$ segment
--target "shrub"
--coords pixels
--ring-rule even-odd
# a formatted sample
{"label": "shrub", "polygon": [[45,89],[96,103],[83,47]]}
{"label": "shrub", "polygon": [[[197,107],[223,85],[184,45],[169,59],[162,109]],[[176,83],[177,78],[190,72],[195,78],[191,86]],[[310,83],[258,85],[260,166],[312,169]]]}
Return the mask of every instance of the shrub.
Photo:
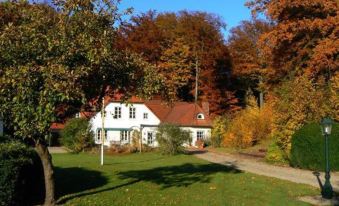
{"label": "shrub", "polygon": [[125,154],[137,152],[136,148],[131,145],[127,144],[125,145],[112,145],[106,150],[106,154],[112,154],[110,155],[117,154]]}
{"label": "shrub", "polygon": [[82,118],[73,118],[75,119],[70,119],[66,124],[64,129],[62,130],[61,135],[61,140],[62,144],[72,151],[76,153],[83,151],[90,148],[94,146],[94,140],[92,132],[90,131],[89,124],[87,120]]}
{"label": "shrub", "polygon": [[231,147],[244,148],[252,146],[258,143],[260,140],[265,139],[271,135],[272,130],[271,126],[272,122],[272,111],[270,106],[268,105],[261,109],[258,108],[256,100],[252,95],[249,98],[247,107],[243,110],[237,113],[233,119],[228,127],[226,132],[223,136],[223,140],[222,144],[226,147]]}
{"label": "shrub", "polygon": [[288,163],[286,153],[278,146],[276,142],[275,142],[268,147],[266,157],[265,155],[265,160],[270,163],[279,164],[284,164]]}
{"label": "shrub", "polygon": [[[316,123],[312,123],[304,126],[293,135],[292,140],[291,157],[290,162],[291,166],[296,167],[308,169],[321,171],[325,169],[324,148],[324,138],[321,133],[320,125]],[[339,170],[339,123],[334,123],[331,136],[329,138],[329,152],[331,169]]]}
{"label": "shrub", "polygon": [[37,154],[34,150],[27,147],[23,144],[18,142],[10,142],[6,143],[1,143],[0,146],[0,206],[11,205],[25,205],[36,204],[43,199],[43,172],[41,163],[39,158]]}
{"label": "shrub", "polygon": [[171,124],[161,124],[158,129],[158,132],[156,136],[157,141],[159,144],[159,149],[163,154],[167,154],[172,155],[182,152],[183,152],[183,144],[191,141],[190,131],[186,131],[175,125]]}
{"label": "shrub", "polygon": [[[275,111],[274,114],[274,129],[276,132],[275,136],[279,136],[278,143],[282,150],[289,154],[291,149],[291,138],[295,132],[308,122],[318,122],[321,118],[327,114],[338,120],[338,83],[336,83],[339,73],[337,73],[337,79],[332,78],[330,88],[327,87],[325,82],[319,80],[317,83],[315,79],[311,79],[306,75],[297,77],[284,81],[280,86],[275,89],[272,100],[273,107]],[[332,95],[328,96],[329,92]]]}
{"label": "shrub", "polygon": [[222,143],[223,136],[226,132],[230,124],[230,119],[226,116],[219,116],[221,117],[216,117],[213,122],[213,129],[212,129],[210,142],[213,147],[220,147]]}

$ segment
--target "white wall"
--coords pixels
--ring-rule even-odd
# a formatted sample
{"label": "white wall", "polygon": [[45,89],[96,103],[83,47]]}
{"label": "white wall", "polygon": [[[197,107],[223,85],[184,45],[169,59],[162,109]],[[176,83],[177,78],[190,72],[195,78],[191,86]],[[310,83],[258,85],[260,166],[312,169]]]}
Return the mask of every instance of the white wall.
{"label": "white wall", "polygon": [[195,144],[197,140],[197,131],[203,131],[206,139],[209,139],[211,136],[211,129],[209,128],[205,128],[189,127],[181,127],[182,129],[187,130],[191,132],[192,141],[191,145],[194,146],[195,146]]}
{"label": "white wall", "polygon": [[[138,103],[134,104],[130,104],[128,105],[117,102],[112,102],[105,107],[106,116],[104,122],[104,128],[108,130],[105,145],[109,145],[109,141],[120,141],[120,130],[130,130],[135,129],[139,130],[141,125],[160,125],[160,120],[152,113],[150,109],[143,104]],[[100,111],[93,117],[92,117],[90,121],[92,126],[91,129],[96,135],[97,130],[102,127],[102,121]],[[113,118],[114,112],[114,107],[121,107],[121,118],[115,119]],[[129,118],[129,110],[130,106],[136,108],[135,119]],[[144,113],[148,113],[148,118],[146,119],[143,118]],[[99,141],[95,143],[100,143]]]}

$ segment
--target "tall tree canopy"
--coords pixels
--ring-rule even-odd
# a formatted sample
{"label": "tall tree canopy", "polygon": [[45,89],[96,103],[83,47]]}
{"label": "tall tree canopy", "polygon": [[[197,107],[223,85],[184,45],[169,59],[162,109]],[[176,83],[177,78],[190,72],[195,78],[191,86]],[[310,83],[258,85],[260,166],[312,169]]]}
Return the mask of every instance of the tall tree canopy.
{"label": "tall tree canopy", "polygon": [[276,81],[292,73],[298,75],[305,74],[311,77],[318,77],[332,73],[338,69],[339,65],[338,57],[339,47],[339,15],[338,0],[333,0],[255,0],[248,2],[248,6],[252,7],[254,12],[263,12],[267,17],[276,22],[276,26],[269,32],[263,35],[260,44],[267,57],[270,57],[271,70],[268,73],[272,81]]}
{"label": "tall tree canopy", "polygon": [[222,34],[222,30],[225,26],[224,22],[217,16],[203,12],[193,12],[183,11],[176,13],[162,13],[158,14],[153,11],[133,17],[130,23],[123,25],[120,29],[121,40],[120,47],[128,49],[135,52],[142,53],[143,57],[150,63],[154,64],[158,70],[160,75],[164,76],[168,85],[173,85],[171,94],[180,99],[188,101],[192,101],[194,96],[196,67],[198,68],[199,76],[199,101],[210,101],[210,111],[214,114],[219,114],[228,109],[235,103],[233,95],[228,89],[230,83],[229,79],[230,71],[230,56]]}
{"label": "tall tree canopy", "polygon": [[43,164],[46,190],[45,205],[55,205],[54,191],[53,169],[51,159],[46,146],[46,139],[50,134],[50,123],[56,120],[58,110],[66,105],[81,104],[94,97],[104,97],[109,91],[120,90],[127,92],[138,92],[144,94],[150,94],[156,89],[158,84],[153,84],[159,78],[149,75],[154,73],[151,66],[136,55],[126,53],[114,48],[117,32],[113,25],[120,16],[116,6],[118,1],[110,0],[87,0],[79,1],[75,0],[63,1],[56,0],[53,7],[43,4],[31,4],[26,1],[0,2],[0,118],[4,119],[7,127],[11,127],[14,136],[26,139],[34,144]]}
{"label": "tall tree canopy", "polygon": [[263,79],[264,74],[267,69],[267,62],[265,57],[262,53],[259,47],[258,43],[260,36],[267,32],[269,32],[272,26],[272,24],[266,21],[254,18],[250,21],[243,21],[237,26],[231,29],[230,36],[228,40],[228,44],[232,59],[232,73],[237,80],[238,80],[238,84],[236,86],[238,90],[248,90],[249,88],[255,91],[262,91],[262,88],[259,88],[259,84]]}

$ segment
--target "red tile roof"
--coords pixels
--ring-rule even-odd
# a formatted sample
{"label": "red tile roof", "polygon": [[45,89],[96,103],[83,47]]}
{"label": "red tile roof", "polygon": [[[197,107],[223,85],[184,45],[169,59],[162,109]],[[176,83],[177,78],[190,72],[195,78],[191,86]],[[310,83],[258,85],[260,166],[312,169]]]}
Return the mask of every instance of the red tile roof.
{"label": "red tile roof", "polygon": [[[175,102],[170,105],[168,105],[163,102],[159,100],[154,100],[152,101],[146,101],[145,104],[160,120],[160,121],[164,123],[168,123],[177,124],[181,126],[200,127],[211,127],[212,123],[210,118],[208,114],[196,103],[181,102]],[[204,116],[204,119],[197,119],[197,115],[201,112]]]}
{"label": "red tile roof", "polygon": [[52,123],[50,129],[53,130],[60,130],[64,128],[65,124],[63,123]]}

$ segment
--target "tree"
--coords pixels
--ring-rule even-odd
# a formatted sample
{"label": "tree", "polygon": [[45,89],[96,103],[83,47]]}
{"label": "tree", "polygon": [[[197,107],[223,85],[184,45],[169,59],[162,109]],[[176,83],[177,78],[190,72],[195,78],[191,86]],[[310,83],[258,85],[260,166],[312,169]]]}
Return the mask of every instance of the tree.
{"label": "tree", "polygon": [[33,144],[37,151],[42,162],[44,171],[46,195],[44,205],[55,205],[53,169],[51,157],[47,149],[46,140],[50,134],[50,124],[55,121],[60,110],[64,112],[71,105],[82,105],[90,99],[103,97],[117,90],[125,91],[128,95],[134,91],[146,96],[159,87],[156,85],[162,80],[152,76],[152,67],[136,55],[126,53],[115,48],[116,30],[113,25],[120,16],[116,6],[117,2],[112,0],[61,1],[56,1],[53,7],[43,4],[30,4],[26,1],[0,2],[0,116],[10,128],[14,137],[23,138]]}
{"label": "tree", "polygon": [[[175,64],[177,73],[182,73],[186,75],[184,79],[175,77],[171,79],[168,86],[177,94],[176,98],[186,101],[194,101],[195,77],[198,72],[199,101],[210,101],[210,110],[212,114],[219,114],[233,106],[236,102],[230,87],[230,71],[231,65],[229,52],[222,35],[222,29],[225,28],[225,24],[218,16],[202,12],[193,12],[183,11],[176,13],[162,13],[158,14],[153,11],[148,12],[148,13],[133,17],[131,23],[123,25],[120,29],[120,47],[125,48],[140,53],[150,63],[156,66],[160,74],[168,77],[174,74],[172,69],[164,69],[164,60],[170,60],[172,65]],[[188,67],[192,68],[190,72],[186,70]],[[182,56],[179,56],[182,52],[186,53]],[[182,84],[185,78],[186,85]],[[186,66],[177,66],[183,65],[184,62]],[[197,65],[198,69],[196,69],[195,64]]]}
{"label": "tree", "polygon": [[68,120],[65,125],[65,127],[61,132],[61,140],[62,144],[72,151],[72,152],[77,153],[85,151],[87,149],[89,149],[95,145],[93,137],[93,133],[90,129],[89,121],[87,119],[81,118],[75,118]]}
{"label": "tree", "polygon": [[270,69],[267,73],[272,83],[279,82],[282,78],[292,74],[297,75],[305,74],[311,77],[317,78],[323,76],[329,79],[328,74],[333,72],[337,69],[339,65],[338,61],[339,45],[338,35],[339,29],[338,1],[334,0],[304,0],[300,1],[270,0],[254,0],[247,3],[255,12],[262,12],[270,19],[277,24],[272,30],[261,37],[260,44],[264,52],[266,57],[269,57]]}
{"label": "tree", "polygon": [[191,56],[190,49],[181,39],[176,39],[171,45],[168,49],[164,50],[162,55],[160,58],[160,62],[158,68],[160,75],[164,76],[165,84],[167,89],[165,91],[167,95],[174,99],[180,96],[180,89],[182,89],[186,86],[188,86],[188,83],[192,76],[193,61]]}
{"label": "tree", "polygon": [[267,69],[267,63],[265,58],[259,48],[258,43],[260,36],[265,33],[270,31],[272,26],[269,22],[255,18],[250,21],[242,21],[240,25],[235,27],[231,29],[231,34],[228,40],[228,44],[232,59],[233,66],[232,69],[232,74],[237,78],[239,82],[238,89],[245,91],[249,88],[254,89],[260,93],[260,108],[262,108],[263,100],[263,93],[262,88],[258,87],[263,85],[262,84],[264,77],[265,69]]}
{"label": "tree", "polygon": [[185,143],[189,143],[191,140],[190,132],[182,129],[176,125],[170,124],[161,124],[158,129],[158,132],[156,136],[157,141],[159,144],[160,151],[164,154],[173,155],[177,154],[184,151],[183,144]]}
{"label": "tree", "polygon": [[[288,155],[291,148],[291,138],[293,134],[305,124],[311,122],[320,122],[322,117],[329,115],[334,118],[338,118],[336,109],[338,100],[338,94],[334,95],[335,102],[328,101],[329,99],[327,94],[329,88],[324,86],[325,82],[322,84],[315,84],[313,79],[310,80],[307,75],[305,75],[292,78],[294,79],[284,81],[281,86],[277,87],[274,92],[275,97],[273,101],[273,106],[275,109],[274,119],[275,125],[275,136],[278,137],[278,144]],[[335,87],[333,87],[331,91],[335,91]]]}
{"label": "tree", "polygon": [[301,1],[281,0],[252,0],[246,4],[253,9],[254,14],[258,13],[262,13],[275,24],[271,31],[265,33],[261,36],[258,44],[267,60],[268,68],[265,72],[269,85],[276,87],[274,92],[276,99],[273,101],[275,110],[275,129],[279,147],[289,154],[290,146],[290,141],[292,134],[307,122],[318,121],[323,117],[328,115],[335,119],[338,118],[337,112],[338,92],[336,88],[337,71],[339,66],[338,59],[339,47],[338,34],[339,30],[338,1],[334,0],[305,0]]}

